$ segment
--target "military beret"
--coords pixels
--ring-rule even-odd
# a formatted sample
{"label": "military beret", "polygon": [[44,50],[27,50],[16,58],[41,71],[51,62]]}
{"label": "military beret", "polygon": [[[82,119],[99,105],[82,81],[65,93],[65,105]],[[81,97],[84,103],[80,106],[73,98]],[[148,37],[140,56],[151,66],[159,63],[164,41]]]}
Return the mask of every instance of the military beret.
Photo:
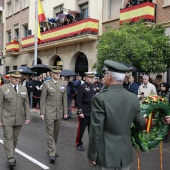
{"label": "military beret", "polygon": [[20,78],[21,76],[20,72],[17,70],[10,70],[9,73],[10,76]]}
{"label": "military beret", "polygon": [[110,60],[105,60],[104,63],[105,65],[102,69],[102,71],[110,71],[114,72],[123,73],[129,72],[129,68],[127,67],[122,63]]}
{"label": "military beret", "polygon": [[95,74],[92,72],[85,72],[85,75],[89,77],[94,78]]}
{"label": "military beret", "polygon": [[51,72],[57,73],[61,73],[61,67],[59,66],[51,66]]}

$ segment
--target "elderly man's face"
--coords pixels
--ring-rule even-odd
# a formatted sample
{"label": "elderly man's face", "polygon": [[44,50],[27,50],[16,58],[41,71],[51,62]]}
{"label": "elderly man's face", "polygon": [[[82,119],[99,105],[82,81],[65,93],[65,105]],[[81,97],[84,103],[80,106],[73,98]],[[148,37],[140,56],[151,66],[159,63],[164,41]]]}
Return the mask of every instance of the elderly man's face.
{"label": "elderly man's face", "polygon": [[143,83],[146,84],[149,82],[149,77],[145,76],[143,76]]}
{"label": "elderly man's face", "polygon": [[20,79],[21,78],[17,77],[10,76],[9,79],[12,84],[17,85],[19,84],[20,80]]}

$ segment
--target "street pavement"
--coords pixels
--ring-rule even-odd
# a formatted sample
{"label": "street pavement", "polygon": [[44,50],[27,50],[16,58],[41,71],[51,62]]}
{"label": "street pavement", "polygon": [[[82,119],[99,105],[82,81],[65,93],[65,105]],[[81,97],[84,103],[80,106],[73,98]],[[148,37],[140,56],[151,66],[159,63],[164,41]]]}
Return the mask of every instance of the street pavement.
{"label": "street pavement", "polygon": [[[30,125],[23,125],[18,141],[17,149],[15,155],[16,161],[17,159],[17,164],[14,170],[41,170],[45,169],[54,170],[94,170],[93,166],[89,163],[86,155],[88,146],[88,138],[87,129],[84,135],[83,139],[85,151],[83,152],[78,151],[75,146],[75,142],[77,129],[77,115],[73,113],[72,119],[63,120],[61,126],[57,146],[57,152],[59,156],[54,164],[50,164],[48,155],[47,154],[47,145],[45,135],[46,135],[45,130],[45,123],[39,118],[39,114],[38,110],[31,109],[32,117]],[[141,170],[160,170],[160,160],[159,147],[148,153],[140,153]],[[163,144],[163,170],[170,170],[170,138],[167,144]],[[4,147],[2,143],[3,135],[2,127],[0,129],[0,170],[6,170],[8,169]],[[138,170],[137,166],[136,151],[134,149],[134,160],[132,164],[131,170]]]}

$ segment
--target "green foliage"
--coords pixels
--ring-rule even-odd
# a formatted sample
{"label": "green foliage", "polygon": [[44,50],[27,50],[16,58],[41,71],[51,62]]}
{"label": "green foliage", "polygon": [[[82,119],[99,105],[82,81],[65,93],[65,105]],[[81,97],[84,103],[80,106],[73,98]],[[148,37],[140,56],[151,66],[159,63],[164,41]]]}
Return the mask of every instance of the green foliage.
{"label": "green foliage", "polygon": [[98,43],[97,48],[98,50],[96,67],[99,72],[103,66],[104,60],[109,59],[115,60],[120,62],[129,63],[133,65],[140,71],[155,73],[165,72],[170,65],[170,38],[165,35],[165,29],[163,26],[159,25],[145,26],[142,22],[138,22],[133,25],[125,24],[122,25],[119,30],[114,29],[110,27],[106,27],[107,30],[101,37]]}

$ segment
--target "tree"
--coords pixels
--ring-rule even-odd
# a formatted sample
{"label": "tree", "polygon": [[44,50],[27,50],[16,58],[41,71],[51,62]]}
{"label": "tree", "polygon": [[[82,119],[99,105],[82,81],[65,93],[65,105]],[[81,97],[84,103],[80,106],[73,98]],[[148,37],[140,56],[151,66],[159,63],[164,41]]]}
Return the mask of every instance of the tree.
{"label": "tree", "polygon": [[139,72],[157,73],[166,72],[170,64],[170,37],[165,35],[165,28],[162,26],[157,24],[157,25],[146,26],[143,22],[138,22],[133,25],[125,24],[122,25],[119,30],[114,29],[110,27],[105,28],[107,31],[101,36],[99,41],[97,45],[98,52],[97,57],[97,61],[95,65],[99,73],[103,66],[104,60],[109,59],[120,62],[127,63],[131,64],[136,67]]}

